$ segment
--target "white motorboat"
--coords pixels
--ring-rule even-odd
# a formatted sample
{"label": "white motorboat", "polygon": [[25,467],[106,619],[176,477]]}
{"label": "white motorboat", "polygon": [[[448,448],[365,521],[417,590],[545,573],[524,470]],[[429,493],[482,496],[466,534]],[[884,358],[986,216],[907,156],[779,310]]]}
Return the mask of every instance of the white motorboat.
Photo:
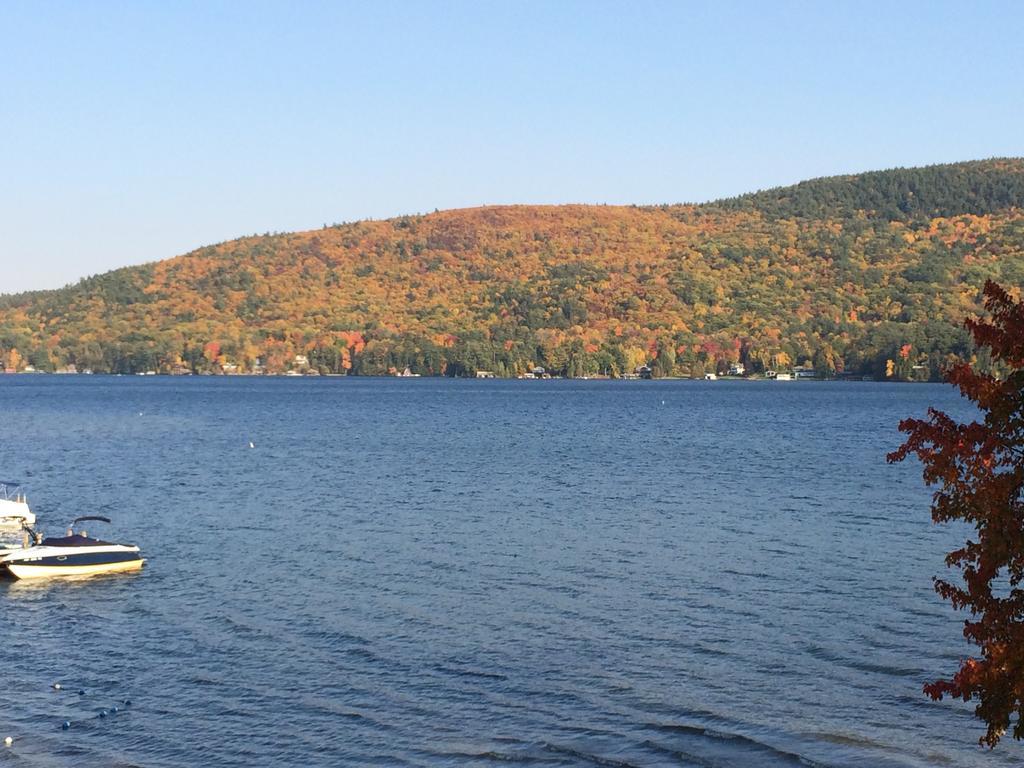
{"label": "white motorboat", "polygon": [[36,519],[29,507],[26,496],[21,487],[20,483],[9,481],[0,481],[0,530],[21,532],[24,525],[33,526]]}
{"label": "white motorboat", "polygon": [[25,546],[27,540],[24,528],[34,526],[36,519],[35,515],[31,511],[27,502],[27,498],[19,482],[0,481],[0,553],[13,549]]}
{"label": "white motorboat", "polygon": [[111,522],[108,518],[100,516],[84,516],[75,519],[64,537],[51,537],[43,538],[27,527],[32,537],[33,545],[0,553],[0,567],[13,577],[19,579],[61,576],[77,576],[138,570],[145,564],[138,546],[113,543],[90,537],[84,529],[77,533],[73,530],[76,524],[87,521]]}

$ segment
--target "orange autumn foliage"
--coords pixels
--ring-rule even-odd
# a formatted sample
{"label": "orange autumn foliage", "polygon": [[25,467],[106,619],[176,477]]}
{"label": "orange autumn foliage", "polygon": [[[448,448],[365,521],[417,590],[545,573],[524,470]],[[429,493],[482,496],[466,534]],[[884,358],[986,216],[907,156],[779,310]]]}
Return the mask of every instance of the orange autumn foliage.
{"label": "orange autumn foliage", "polygon": [[628,206],[494,206],[329,226],[314,231],[246,237],[198,249],[179,257],[96,276],[61,290],[0,297],[0,359],[48,370],[71,365],[103,371],[288,371],[299,354],[320,372],[370,374],[408,368],[424,374],[470,375],[481,369],[514,376],[537,364],[566,375],[621,374],[660,357],[659,375],[690,375],[737,359],[755,373],[778,361],[829,360],[833,369],[884,377],[887,359],[902,360],[893,376],[937,378],[949,355],[970,355],[970,341],[958,326],[960,317],[979,308],[979,291],[986,278],[1024,283],[1024,163],[1011,159],[825,179],[704,205]]}

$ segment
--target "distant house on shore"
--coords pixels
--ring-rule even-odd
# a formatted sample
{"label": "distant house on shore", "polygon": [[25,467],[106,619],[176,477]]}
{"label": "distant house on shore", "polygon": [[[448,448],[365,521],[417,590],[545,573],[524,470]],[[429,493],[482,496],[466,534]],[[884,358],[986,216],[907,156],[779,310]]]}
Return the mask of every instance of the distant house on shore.
{"label": "distant house on shore", "polygon": [[491,371],[477,370],[475,376],[476,378],[481,379],[491,379],[495,378],[495,374]]}

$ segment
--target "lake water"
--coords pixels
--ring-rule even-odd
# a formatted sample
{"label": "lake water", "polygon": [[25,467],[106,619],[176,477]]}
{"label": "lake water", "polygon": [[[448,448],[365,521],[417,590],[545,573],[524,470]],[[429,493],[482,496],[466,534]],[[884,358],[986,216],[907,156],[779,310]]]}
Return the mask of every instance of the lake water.
{"label": "lake water", "polygon": [[964,531],[932,526],[918,465],[887,466],[883,455],[900,443],[895,423],[932,405],[966,413],[950,387],[802,382],[624,382],[0,376],[0,476],[24,480],[43,529],[58,531],[76,514],[100,513],[115,520],[107,538],[138,543],[149,561],[142,573],[52,583],[0,582],[0,647],[4,664],[0,732],[17,740],[0,751],[0,766],[180,766],[497,765],[593,766],[1011,766],[1024,762],[1024,749],[1009,739],[993,753],[976,747],[983,729],[965,704],[927,700],[921,684],[952,671],[967,647],[958,616],[932,592],[931,580]]}

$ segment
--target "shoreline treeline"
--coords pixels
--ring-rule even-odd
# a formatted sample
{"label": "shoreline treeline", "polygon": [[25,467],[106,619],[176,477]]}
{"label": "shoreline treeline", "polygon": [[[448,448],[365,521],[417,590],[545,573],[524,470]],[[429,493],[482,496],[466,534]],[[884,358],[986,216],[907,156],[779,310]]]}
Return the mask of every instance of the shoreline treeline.
{"label": "shoreline treeline", "polygon": [[423,375],[518,375],[537,367],[565,376],[622,375],[647,364],[655,376],[702,376],[741,364],[748,374],[810,366],[821,376],[855,375],[908,380],[939,380],[942,369],[958,358],[986,366],[960,322],[977,311],[986,278],[1011,286],[1024,285],[1024,160],[991,160],[821,179],[704,205],[628,206],[499,206],[328,226],[309,232],[253,236],[203,248],[173,259],[112,271],[55,291],[0,296],[0,365],[10,370],[194,373],[277,373],[294,370],[374,376],[407,369]]}

